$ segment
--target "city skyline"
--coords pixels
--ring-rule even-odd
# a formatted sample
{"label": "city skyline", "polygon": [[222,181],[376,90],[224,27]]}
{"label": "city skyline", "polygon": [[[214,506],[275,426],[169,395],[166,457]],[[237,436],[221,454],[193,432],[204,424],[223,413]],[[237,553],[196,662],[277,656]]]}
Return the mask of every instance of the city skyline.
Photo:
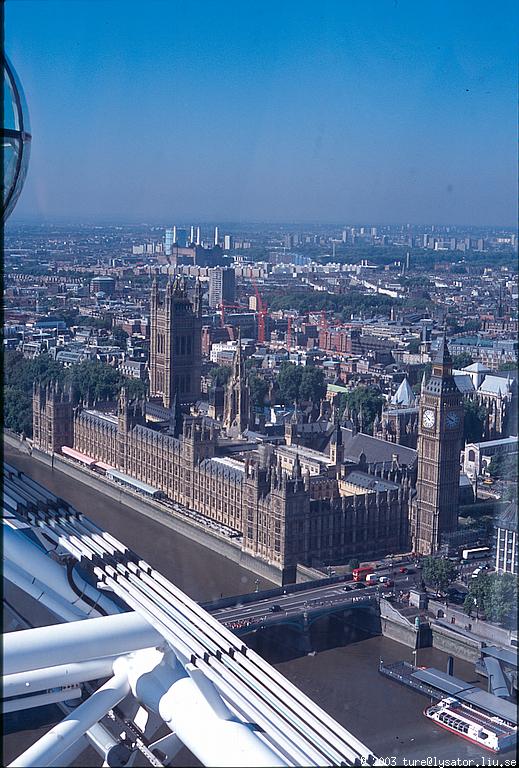
{"label": "city skyline", "polygon": [[157,222],[179,220],[291,223],[371,222],[513,227],[516,195],[515,160],[515,79],[512,74],[512,30],[517,11],[510,3],[501,4],[502,13],[489,17],[482,3],[449,5],[376,2],[363,6],[327,3],[318,7],[289,3],[276,11],[271,4],[217,7],[205,2],[198,16],[185,4],[150,3],[144,15],[122,15],[119,1],[100,4],[94,17],[90,3],[5,3],[5,47],[24,85],[31,118],[33,143],[29,176],[12,223],[39,220]]}

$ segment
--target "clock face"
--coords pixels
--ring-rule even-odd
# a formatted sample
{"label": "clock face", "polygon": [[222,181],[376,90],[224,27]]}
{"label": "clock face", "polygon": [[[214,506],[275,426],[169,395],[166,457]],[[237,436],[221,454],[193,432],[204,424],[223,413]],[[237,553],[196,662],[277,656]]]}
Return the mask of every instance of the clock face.
{"label": "clock face", "polygon": [[446,428],[453,429],[457,427],[460,421],[460,418],[458,413],[454,411],[449,411],[446,416]]}
{"label": "clock face", "polygon": [[435,414],[434,410],[428,409],[424,411],[422,421],[424,427],[430,429],[434,427],[435,421]]}

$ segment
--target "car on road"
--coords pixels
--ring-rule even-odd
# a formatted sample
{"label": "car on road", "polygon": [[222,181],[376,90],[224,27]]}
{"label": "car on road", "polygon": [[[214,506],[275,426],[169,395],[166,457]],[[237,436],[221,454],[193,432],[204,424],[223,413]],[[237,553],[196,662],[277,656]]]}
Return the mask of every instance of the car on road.
{"label": "car on road", "polygon": [[452,587],[447,590],[447,597],[450,602],[461,605],[463,604],[468,593],[458,589],[459,588]]}
{"label": "car on road", "polygon": [[356,588],[354,586],[350,586],[346,585],[347,586],[343,586],[342,589],[343,591],[347,592],[352,590]]}
{"label": "car on road", "polygon": [[270,605],[269,611],[273,613],[276,613],[281,611],[282,609],[280,605],[279,604],[275,604],[271,606]]}
{"label": "car on road", "polygon": [[365,583],[359,582],[352,588],[357,589],[362,589],[366,588],[367,585]]}
{"label": "car on road", "polygon": [[399,568],[399,572],[403,574],[407,574],[409,573],[409,569],[407,567],[403,566]]}
{"label": "car on road", "polygon": [[379,580],[380,584],[386,587],[394,586],[393,585],[394,583],[390,577],[386,576],[381,576]]}

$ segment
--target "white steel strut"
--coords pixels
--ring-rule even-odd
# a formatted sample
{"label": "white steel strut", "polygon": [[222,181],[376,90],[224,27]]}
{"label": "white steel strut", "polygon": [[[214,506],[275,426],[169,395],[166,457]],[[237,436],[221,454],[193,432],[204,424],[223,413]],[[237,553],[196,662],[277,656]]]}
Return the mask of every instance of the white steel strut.
{"label": "white steel strut", "polygon": [[[4,664],[12,690],[18,690],[19,673],[51,664],[45,673],[54,680],[59,677],[58,664],[77,664],[74,680],[80,681],[88,671],[80,669],[83,662],[111,658],[118,675],[123,674],[134,696],[150,710],[158,714],[185,744],[207,765],[255,765],[320,766],[381,764],[364,745],[205,610],[122,543],[59,500],[54,504],[19,505],[14,515],[45,535],[46,539],[68,552],[97,578],[99,587],[114,592],[134,613],[78,621],[59,627],[44,628],[49,636],[63,635],[61,657],[43,652],[31,657],[30,648],[36,646],[30,638],[18,645],[6,636],[8,643]],[[105,627],[98,636],[104,637],[103,653],[90,652],[87,637],[96,637],[96,625]],[[140,637],[128,643],[125,636],[130,626]],[[203,732],[212,735],[209,748],[202,747]],[[108,625],[116,621],[123,632],[111,632]],[[25,755],[12,765],[30,765]],[[77,645],[66,639],[75,635]],[[39,645],[50,650],[49,642]]]}

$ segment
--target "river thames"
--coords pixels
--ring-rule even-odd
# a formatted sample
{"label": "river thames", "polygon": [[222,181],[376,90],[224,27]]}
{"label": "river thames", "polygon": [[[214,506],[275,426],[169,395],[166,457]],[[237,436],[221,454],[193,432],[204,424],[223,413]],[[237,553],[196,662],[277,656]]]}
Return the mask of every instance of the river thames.
{"label": "river thames", "polygon": [[[428,699],[381,676],[378,671],[379,661],[413,660],[411,649],[381,636],[367,637],[355,630],[348,634],[346,645],[331,648],[327,632],[327,622],[315,626],[312,636],[314,653],[298,657],[266,640],[261,645],[261,652],[289,679],[381,757],[393,759],[392,765],[401,765],[403,759],[472,760],[472,765],[484,764],[483,759],[499,760],[499,764],[515,756],[513,752],[499,754],[499,758],[432,724],[422,713]],[[126,544],[194,599],[204,601],[255,590],[257,576],[211,550],[198,544],[79,482],[5,445],[4,456],[7,461],[64,499]],[[447,655],[431,648],[418,650],[418,664],[446,670]],[[469,682],[477,682],[485,687],[476,674],[473,665],[456,659],[454,674]],[[17,753],[23,733],[5,737],[3,757],[11,759]],[[25,733],[25,747],[41,735],[36,722],[29,721],[30,730]],[[178,756],[173,765],[198,765],[184,749]],[[271,587],[270,582],[260,578],[259,590]]]}

